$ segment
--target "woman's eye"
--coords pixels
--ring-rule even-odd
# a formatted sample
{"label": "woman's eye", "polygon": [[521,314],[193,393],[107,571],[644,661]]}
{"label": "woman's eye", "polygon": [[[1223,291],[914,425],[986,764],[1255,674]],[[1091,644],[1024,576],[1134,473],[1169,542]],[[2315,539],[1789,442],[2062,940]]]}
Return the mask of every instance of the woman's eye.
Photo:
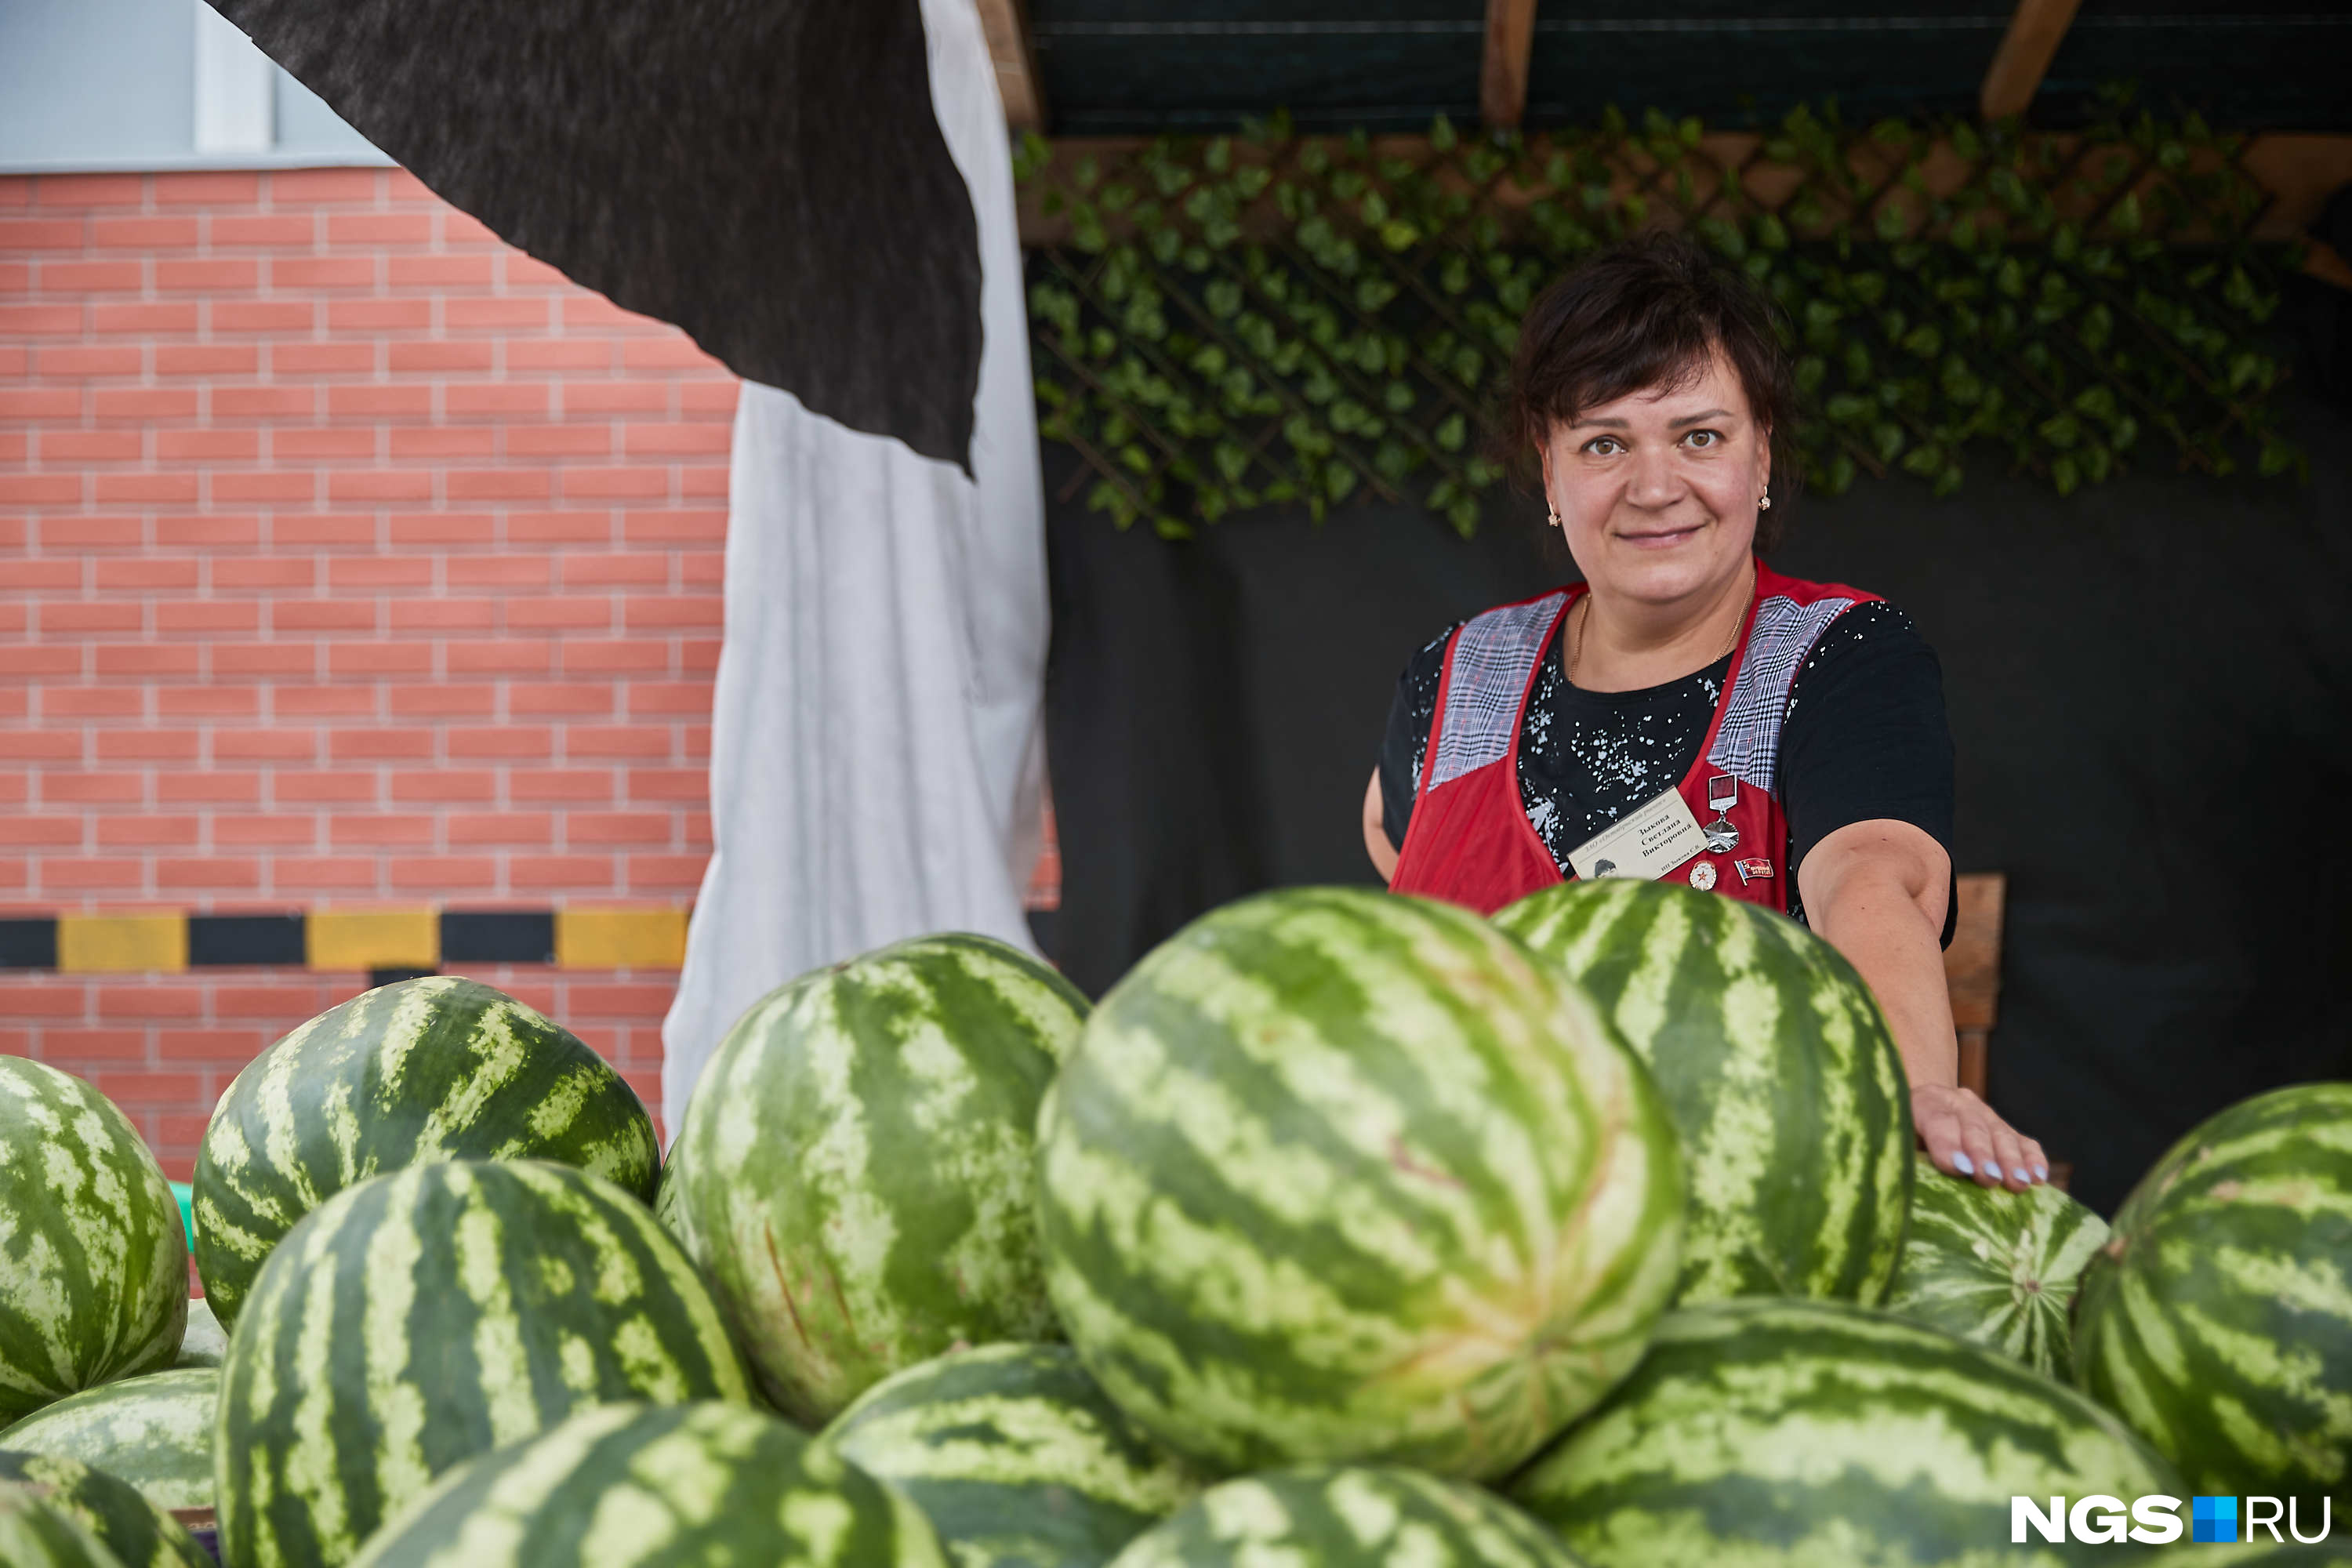
{"label": "woman's eye", "polygon": [[1706,429],[1690,431],[1684,439],[1696,447],[1708,447],[1719,443],[1720,437],[1717,432]]}
{"label": "woman's eye", "polygon": [[1609,455],[1615,450],[1621,449],[1620,444],[1614,437],[1603,436],[1593,439],[1586,444],[1584,450],[1596,455]]}

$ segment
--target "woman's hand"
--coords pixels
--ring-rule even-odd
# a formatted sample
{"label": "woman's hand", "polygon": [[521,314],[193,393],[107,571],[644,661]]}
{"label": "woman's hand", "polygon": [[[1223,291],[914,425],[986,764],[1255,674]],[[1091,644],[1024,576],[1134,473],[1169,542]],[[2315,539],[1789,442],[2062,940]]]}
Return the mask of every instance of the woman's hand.
{"label": "woman's hand", "polygon": [[2000,1185],[2016,1192],[2049,1179],[2048,1161],[2039,1142],[2012,1131],[1980,1098],[1968,1089],[1929,1084],[1912,1089],[1912,1112],[1916,1131],[1932,1163],[1948,1173],[1972,1177],[1982,1186]]}

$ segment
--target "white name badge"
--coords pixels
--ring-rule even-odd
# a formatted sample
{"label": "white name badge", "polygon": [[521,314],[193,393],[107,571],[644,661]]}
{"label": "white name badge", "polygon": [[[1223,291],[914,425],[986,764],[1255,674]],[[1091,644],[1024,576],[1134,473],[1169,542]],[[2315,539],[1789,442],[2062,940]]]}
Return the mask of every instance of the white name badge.
{"label": "white name badge", "polygon": [[1570,852],[1570,863],[1580,879],[1625,878],[1657,880],[1707,848],[1706,836],[1679,791],[1671,787]]}

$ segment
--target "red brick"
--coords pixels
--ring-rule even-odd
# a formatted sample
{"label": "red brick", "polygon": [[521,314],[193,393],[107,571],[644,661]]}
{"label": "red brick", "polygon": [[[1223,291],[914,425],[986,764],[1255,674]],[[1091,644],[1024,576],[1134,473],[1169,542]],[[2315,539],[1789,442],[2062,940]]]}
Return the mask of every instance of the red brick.
{"label": "red brick", "polygon": [[563,740],[566,757],[577,761],[598,758],[668,760],[674,750],[667,727],[640,725],[599,725],[576,723],[564,726]]}
{"label": "red brick", "polygon": [[100,559],[95,564],[94,583],[98,592],[130,592],[158,589],[194,589],[198,584],[203,564],[194,556],[151,554],[133,557]]}
{"label": "red brick", "polygon": [[145,861],[134,857],[108,858],[51,855],[41,858],[36,865],[39,889],[47,893],[136,889],[145,885]]}
{"label": "red brick", "polygon": [[280,332],[307,331],[313,328],[317,314],[315,304],[307,300],[286,300],[240,301],[214,300],[207,304],[210,328],[216,332]]}
{"label": "red brick", "polygon": [[681,500],[711,500],[723,501],[728,495],[729,473],[725,465],[704,465],[681,468],[678,475],[677,494]]}
{"label": "red brick", "polygon": [[199,242],[199,223],[195,216],[161,216],[119,217],[96,217],[90,222],[89,243],[96,249],[134,249],[142,251],[195,247]]}
{"label": "red brick", "polygon": [[291,773],[280,770],[272,774],[271,794],[279,805],[369,803],[378,798],[377,780],[373,772],[327,771]]}
{"label": "red brick", "polygon": [[567,638],[562,646],[561,658],[564,673],[573,679],[604,675],[656,674],[667,671],[671,655],[666,643],[656,640]]}
{"label": "red brick", "polygon": [[486,255],[396,255],[387,258],[389,285],[394,289],[412,288],[432,289],[490,287],[495,277],[495,258]]}
{"label": "red brick", "polygon": [[138,461],[142,456],[143,437],[137,430],[79,430],[51,429],[41,432],[38,444],[41,459],[46,464],[63,464],[94,461]]}
{"label": "red brick", "polygon": [[245,644],[219,643],[209,645],[205,651],[214,679],[309,677],[317,665],[317,647],[308,641],[283,643],[257,642]]}
{"label": "red brick", "polygon": [[194,504],[198,499],[197,477],[194,473],[152,472],[148,473],[99,473],[92,476],[94,500],[100,505]]}
{"label": "red brick", "polygon": [[666,552],[565,552],[559,559],[562,579],[566,588],[667,587],[671,575],[671,561]]}
{"label": "red brick", "polygon": [[550,388],[548,384],[525,383],[449,384],[443,389],[444,410],[449,416],[544,416],[550,408]]}
{"label": "red brick", "polygon": [[328,477],[328,495],[332,501],[429,500],[433,498],[434,478],[433,472],[381,469],[332,471]]}
{"label": "red brick", "polygon": [[497,540],[498,520],[494,511],[467,511],[463,512],[394,513],[388,521],[388,539],[394,547],[443,544],[464,545],[490,545]]}
{"label": "red brick", "polygon": [[338,247],[361,248],[397,246],[428,246],[433,242],[434,217],[431,211],[331,214],[327,219],[328,244]]}
{"label": "red brick", "polygon": [[617,887],[614,858],[604,855],[537,855],[517,854],[509,857],[507,880],[516,891],[533,889],[561,890],[571,893],[611,890]]}
{"label": "red brick", "polygon": [[494,457],[498,437],[495,428],[477,426],[393,426],[389,432],[389,453],[394,459],[441,457]]}
{"label": "red brick", "polygon": [[453,678],[470,676],[546,676],[552,666],[552,647],[544,640],[521,637],[494,641],[452,639],[442,646],[446,670]]}
{"label": "red brick", "polygon": [[270,347],[270,368],[274,375],[368,375],[373,374],[377,359],[377,345],[372,342],[274,342]]}
{"label": "red brick", "polygon": [[522,716],[569,717],[612,717],[616,710],[613,688],[600,683],[559,682],[537,683],[514,682],[509,685],[507,696],[509,715]]}
{"label": "red brick", "polygon": [[[10,814],[0,816],[0,844],[15,847],[81,847],[85,842],[85,818],[80,816],[49,816]],[[100,824],[116,819],[98,818]]]}
{"label": "red brick", "polygon": [[372,685],[278,685],[271,690],[272,716],[281,721],[325,718],[372,719],[379,716],[377,688]]}
{"label": "red brick", "polygon": [[39,628],[47,636],[111,632],[139,633],[144,625],[144,608],[140,603],[105,602],[48,601],[38,605]]}
{"label": "red brick", "polygon": [[[249,547],[259,544],[262,525],[258,517],[208,513],[195,516],[159,516],[155,521],[156,544],[165,548]],[[174,432],[158,432],[159,453],[164,438]],[[222,432],[209,434],[253,436],[252,432]]]}
{"label": "red brick", "polygon": [[266,472],[215,472],[209,476],[209,498],[215,503],[278,502],[313,502],[317,495],[317,477],[307,470]]}
{"label": "red brick", "polygon": [[510,458],[573,456],[594,457],[610,456],[613,441],[608,428],[595,426],[563,425],[541,427],[516,426],[504,431],[506,455]]}
{"label": "red brick", "polygon": [[442,802],[485,804],[497,799],[498,774],[486,771],[436,767],[424,770],[393,769],[390,781],[390,798],[394,802],[410,805]]}
{"label": "red brick", "polygon": [[217,212],[209,215],[207,235],[211,247],[263,247],[285,248],[306,248],[315,243],[316,219],[310,214],[262,214]]}
{"label": "red brick", "polygon": [[181,858],[159,857],[153,861],[153,879],[159,892],[176,890],[205,893],[257,891],[261,884],[261,863],[257,858],[215,855]]}
{"label": "red brick", "polygon": [[678,411],[684,416],[700,416],[722,420],[733,418],[740,391],[740,383],[730,376],[727,379],[681,384],[677,389]]}
{"label": "red brick", "polygon": [[425,299],[391,299],[369,298],[330,300],[327,309],[327,329],[330,333],[356,335],[367,333],[428,331],[432,325],[432,301]]}
{"label": "red brick", "polygon": [[259,353],[257,345],[247,343],[157,344],[154,350],[154,372],[159,376],[247,376],[257,374]]}
{"label": "red brick", "polygon": [[0,643],[0,678],[30,679],[47,676],[76,676],[81,672],[84,652],[80,646],[35,647],[18,643]]}
{"label": "red brick", "polygon": [[35,193],[37,203],[44,207],[84,207],[111,205],[139,206],[144,202],[146,175],[126,173],[122,174],[58,174],[37,177]]}
{"label": "red brick", "polygon": [[203,1093],[203,1078],[196,1073],[167,1072],[101,1071],[92,1076],[92,1085],[109,1099],[123,1104],[184,1106],[197,1100]]}
{"label": "red brick", "polygon": [[199,732],[189,729],[131,729],[128,730],[98,730],[94,734],[96,754],[99,763],[149,761],[173,763],[194,763],[199,755]]}
{"label": "red brick", "polygon": [[296,427],[270,430],[271,455],[275,459],[295,461],[345,459],[373,459],[377,456],[378,440],[376,431],[371,428]]}
{"label": "red brick", "polygon": [[215,816],[210,827],[212,840],[215,847],[257,849],[310,850],[317,847],[318,836],[315,819],[308,816]]}
{"label": "red brick", "polygon": [[711,711],[711,684],[707,679],[670,682],[637,680],[629,685],[626,709],[632,717],[701,717]]}
{"label": "red brick", "polygon": [[148,689],[142,686],[83,686],[54,685],[43,688],[40,697],[44,720],[105,718],[144,718]]}
{"label": "red brick", "polygon": [[567,331],[598,328],[646,334],[673,332],[676,329],[625,310],[600,295],[582,291],[567,295],[563,300],[563,324]]}
{"label": "red brick", "polygon": [[674,455],[720,455],[730,451],[731,432],[725,426],[709,424],[631,424],[625,428],[625,447],[631,457]]}
{"label": "red brick", "polygon": [[136,805],[143,804],[146,795],[143,779],[138,773],[110,774],[44,773],[38,784],[43,804]]}
{"label": "red brick", "polygon": [[388,367],[394,374],[413,373],[443,374],[467,372],[486,372],[493,368],[494,346],[487,342],[439,341],[394,342],[387,346]]}
{"label": "red brick", "polygon": [[671,389],[664,383],[637,380],[567,382],[560,384],[563,408],[567,416],[600,413],[664,413],[669,408]]}
{"label": "red brick", "polygon": [[250,601],[163,601],[154,604],[157,635],[215,635],[230,634],[257,635],[259,629],[259,605]]}
{"label": "red brick", "polygon": [[155,174],[153,193],[156,205],[252,205],[259,200],[260,179],[257,174],[242,172],[193,172]]}
{"label": "red brick", "polygon": [[317,393],[310,386],[215,386],[210,390],[210,410],[214,418],[250,418],[264,419],[307,418],[312,416],[317,406]]}
{"label": "red brick", "polygon": [[40,1031],[43,1060],[80,1076],[87,1076],[88,1065],[109,1064],[134,1068],[145,1066],[147,1058],[147,1031],[142,1027],[90,1028],[52,1026]]}
{"label": "red brick", "polygon": [[[155,1044],[158,1060],[167,1063],[188,1062],[242,1067],[272,1042],[268,1032],[230,1026],[199,1027],[163,1027],[156,1030]],[[167,1005],[141,1002],[142,1012],[134,1014],[130,1007],[116,1003],[104,1008],[110,1014],[189,1018],[202,1016],[207,1000],[202,987],[155,987],[136,988],[177,998],[184,991],[194,994],[192,1000]],[[167,1134],[200,1139],[209,1118],[191,1115],[185,1127],[175,1126],[173,1118],[166,1118]]]}
{"label": "red brick", "polygon": [[658,982],[572,979],[566,990],[571,1013],[583,1017],[604,1019],[645,1018],[656,1021],[665,1014],[675,995],[675,983]]}
{"label": "red brick", "polygon": [[506,605],[507,626],[512,631],[610,630],[614,623],[613,601],[608,595],[593,595],[516,597]]}
{"label": "red brick", "polygon": [[[125,387],[94,389],[93,410],[96,419],[149,422],[197,417],[200,395],[195,388]],[[5,405],[0,405],[0,415],[5,412]]]}
{"label": "red brick", "polygon": [[329,842],[334,849],[346,850],[366,847],[394,848],[430,848],[436,839],[436,820],[430,815],[396,815],[374,812],[356,815],[340,814],[329,818]]}
{"label": "red brick", "polygon": [[433,388],[426,385],[331,385],[328,389],[329,416],[339,419],[360,418],[429,418],[432,413]]}
{"label": "red brick", "polygon": [[259,802],[260,775],[253,772],[227,771],[216,766],[212,769],[192,773],[164,773],[155,779],[158,804],[253,806]]}
{"label": "red brick", "polygon": [[374,891],[379,886],[378,862],[375,857],[276,856],[271,861],[271,883],[275,890],[289,893],[310,893]]}
{"label": "red brick", "polygon": [[[212,294],[251,291],[258,287],[258,268],[255,259],[241,258],[211,258],[200,259],[159,259],[153,264],[155,288],[158,292],[190,292]],[[215,327],[221,326],[221,302],[213,302]]]}
{"label": "red brick", "polygon": [[467,298],[445,299],[441,303],[442,326],[446,331],[533,332],[545,330],[550,322],[549,300],[521,296],[518,298]]}
{"label": "red brick", "polygon": [[625,771],[626,798],[632,803],[664,801],[702,804],[709,797],[709,777],[707,768],[659,768],[632,767]]}
{"label": "red brick", "polygon": [[628,341],[624,346],[623,362],[625,370],[633,372],[662,371],[682,369],[719,369],[719,363],[688,339],[680,336]]}
{"label": "red brick", "polygon": [[508,342],[505,349],[505,364],[509,372],[541,371],[567,372],[588,371],[612,372],[617,369],[614,343],[609,341],[570,339],[545,340],[525,339]]}
{"label": "red brick", "polygon": [[512,544],[610,543],[614,529],[610,512],[581,510],[562,512],[509,512],[506,521],[508,542]]}
{"label": "red brick", "polygon": [[610,804],[614,798],[614,771],[604,768],[545,769],[510,769],[507,777],[509,799],[518,802],[531,801],[581,805]]}
{"label": "red brick", "polygon": [[442,571],[450,589],[490,589],[508,592],[527,589],[543,589],[551,581],[551,566],[548,557],[539,554],[501,556],[453,556],[446,559]]}
{"label": "red brick", "polygon": [[485,225],[469,215],[453,208],[444,208],[440,214],[442,244],[449,248],[480,246],[504,247],[504,242]]}
{"label": "red brick", "polygon": [[[306,554],[244,559],[220,559],[211,563],[210,582],[214,590],[250,590],[271,591],[310,588],[318,578],[314,560]],[[273,521],[273,538],[280,544],[291,542],[284,536],[289,524],[301,520],[280,517]]]}
{"label": "red brick", "polygon": [[459,718],[488,719],[496,713],[497,691],[493,686],[436,684],[394,687],[389,693],[391,714],[394,721]]}
{"label": "red brick", "polygon": [[494,600],[427,596],[394,597],[389,603],[390,630],[395,634],[418,631],[487,631],[494,629],[498,609]]}
{"label": "red brick", "polygon": [[429,559],[393,556],[338,557],[328,559],[328,584],[331,590],[343,591],[387,588],[430,588],[434,579],[434,563]]}
{"label": "red brick", "polygon": [[211,1006],[215,1017],[257,1017],[299,1024],[326,1003],[324,989],[314,982],[268,982],[247,984],[233,984],[217,982],[212,989]]}
{"label": "red brick", "polygon": [[[157,716],[164,720],[254,720],[259,712],[258,693],[252,688],[210,687],[185,688],[165,686],[154,689]],[[215,727],[210,731],[215,742],[221,731]]]}
{"label": "red brick", "polygon": [[91,377],[140,374],[143,359],[142,348],[125,345],[42,348],[36,353],[37,373],[43,377]]}
{"label": "red brick", "polygon": [[198,819],[193,816],[167,815],[142,812],[135,815],[99,816],[96,820],[98,847],[103,849],[122,849],[140,847],[193,848],[198,840]]}
{"label": "red brick", "polygon": [[625,624],[630,631],[682,628],[717,629],[723,624],[723,598],[719,595],[667,595],[639,594],[625,596],[623,600]]}
{"label": "red brick", "polygon": [[82,1018],[88,1016],[89,1004],[85,985],[79,982],[66,982],[12,979],[5,990],[6,1015],[16,1018]]}
{"label": "red brick", "polygon": [[331,731],[329,735],[329,755],[338,764],[364,762],[420,761],[432,757],[435,738],[428,730],[366,728]]}
{"label": "red brick", "polygon": [[545,262],[518,252],[510,252],[502,258],[504,280],[509,288],[570,289],[575,286],[558,269]]}
{"label": "red brick", "polygon": [[43,293],[136,292],[145,286],[145,262],[139,260],[58,260],[42,262],[37,270],[37,286]]}
{"label": "red brick", "polygon": [[447,496],[450,500],[546,500],[550,494],[549,473],[544,469],[520,468],[482,470],[449,470],[443,476]]}
{"label": "red brick", "polygon": [[289,632],[330,632],[373,633],[377,629],[379,619],[378,605],[372,599],[278,599],[269,605],[272,630],[279,636]]}
{"label": "red brick", "polygon": [[675,826],[671,815],[666,812],[572,812],[566,814],[563,830],[566,846],[576,850],[594,846],[669,847],[674,843]]}
{"label": "red brick", "polygon": [[451,813],[443,819],[446,843],[453,847],[499,846],[547,849],[552,846],[553,816],[545,813],[501,812]]}
{"label": "red brick", "polygon": [[395,890],[448,894],[494,890],[499,885],[497,859],[489,856],[412,855],[403,854],[391,858],[389,882]]}
{"label": "red brick", "polygon": [[269,179],[269,196],[273,205],[317,203],[376,203],[383,188],[383,175],[375,169],[353,168],[350,169],[315,169],[271,173]]}
{"label": "red brick", "polygon": [[445,752],[451,758],[470,761],[505,760],[546,762],[552,757],[552,731],[542,726],[500,724],[478,727],[453,725],[443,729]]}
{"label": "red brick", "polygon": [[177,333],[194,333],[198,328],[198,305],[193,301],[95,305],[91,310],[93,329],[99,334],[134,334],[150,336]]}
{"label": "red brick", "polygon": [[43,335],[63,337],[80,336],[84,331],[85,306],[74,304],[0,305],[0,333],[14,336]]}
{"label": "red brick", "polygon": [[168,463],[202,463],[217,460],[226,463],[251,463],[261,455],[261,434],[257,430],[159,430],[155,435],[155,457]]}
{"label": "red brick", "polygon": [[380,527],[373,516],[354,515],[281,514],[272,520],[271,541],[280,546],[367,546],[376,543]]}
{"label": "red brick", "polygon": [[[69,388],[17,388],[0,386],[0,419],[28,420],[78,418],[81,412],[82,395],[79,390]],[[101,391],[97,395],[101,398],[121,394]]]}
{"label": "red brick", "polygon": [[79,251],[85,247],[86,220],[79,217],[0,219],[0,251],[59,250]]}
{"label": "red brick", "polygon": [[354,289],[371,288],[376,283],[377,264],[374,257],[333,256],[292,257],[281,256],[270,258],[269,279],[273,289]]}

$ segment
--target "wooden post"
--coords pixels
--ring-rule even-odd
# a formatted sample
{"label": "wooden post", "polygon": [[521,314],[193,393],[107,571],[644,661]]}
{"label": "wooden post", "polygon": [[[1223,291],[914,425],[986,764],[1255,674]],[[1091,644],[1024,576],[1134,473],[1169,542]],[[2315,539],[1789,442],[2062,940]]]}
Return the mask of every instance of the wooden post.
{"label": "wooden post", "polygon": [[2016,10],[1982,84],[1979,103],[1982,119],[1998,120],[2024,112],[2039,88],[2078,7],[2079,0],[2018,0]]}
{"label": "wooden post", "polygon": [[1010,130],[1016,132],[1045,130],[1045,107],[1023,0],[976,0]]}
{"label": "wooden post", "polygon": [[1536,0],[1487,0],[1480,101],[1483,123],[1490,130],[1515,130],[1520,126],[1525,111]]}

